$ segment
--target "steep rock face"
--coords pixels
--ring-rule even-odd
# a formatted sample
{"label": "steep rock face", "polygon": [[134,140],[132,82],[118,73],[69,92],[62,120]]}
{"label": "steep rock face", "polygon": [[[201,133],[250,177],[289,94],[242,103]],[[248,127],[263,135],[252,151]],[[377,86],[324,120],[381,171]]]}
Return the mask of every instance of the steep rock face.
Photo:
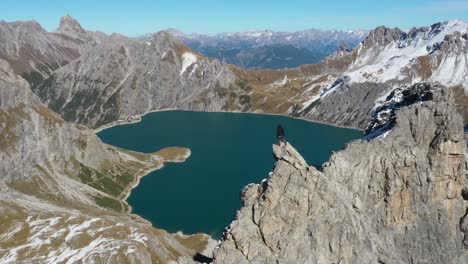
{"label": "steep rock face", "polygon": [[[466,62],[466,35],[468,24],[462,20],[454,20],[435,24],[429,27],[415,28],[405,32],[397,28],[393,29],[381,26],[370,32],[366,39],[353,49],[343,47],[317,64],[305,65],[292,69],[277,71],[252,71],[233,69],[239,78],[246,81],[253,89],[249,96],[252,109],[265,112],[286,113],[290,115],[364,129],[370,120],[370,114],[376,101],[396,88],[424,81],[435,82],[450,87],[456,86],[467,87],[466,76],[468,69]],[[458,108],[466,108],[465,103]],[[461,99],[456,103],[463,103]]]}
{"label": "steep rock face", "polygon": [[50,35],[62,46],[72,48],[79,56],[72,61],[43,73],[40,78],[27,78],[35,92],[45,104],[58,113],[66,120],[96,128],[120,120],[133,120],[150,111],[165,109],[178,109],[204,111],[246,111],[284,114],[364,129],[370,117],[369,113],[377,100],[395,88],[423,81],[434,81],[446,86],[466,86],[466,35],[468,24],[461,20],[448,21],[404,32],[398,29],[379,27],[372,31],[366,39],[352,50],[344,47],[317,64],[304,65],[294,69],[274,70],[248,70],[203,57],[193,51],[166,31],[142,39],[132,39],[117,34],[107,37],[94,32],[85,31],[74,18],[65,15],[58,30]]}
{"label": "steep rock face", "polygon": [[73,36],[79,34],[86,34],[86,31],[83,29],[78,21],[69,15],[65,15],[65,16],[61,18],[59,27],[57,30],[57,32],[65,35],[69,35]]}
{"label": "steep rock face", "polygon": [[24,21],[10,22],[0,21],[0,58],[8,61],[16,74],[21,75],[28,80],[32,86],[36,85],[48,77],[50,73],[73,60],[79,57],[80,53],[89,48],[103,41],[106,37],[104,33],[84,31],[78,22],[69,16],[65,16],[61,21],[58,31],[54,33],[48,32],[42,28],[40,24],[35,21]]}
{"label": "steep rock face", "polygon": [[380,84],[367,82],[365,83],[354,83],[352,84],[343,82],[328,96],[324,96],[316,100],[304,109],[305,117],[312,119],[356,128],[365,129],[371,118],[371,114],[376,102],[382,95],[382,91],[391,90],[388,84]]}
{"label": "steep rock face", "polygon": [[54,38],[35,21],[21,21],[9,23],[2,21],[0,24],[1,39],[0,40],[1,45],[0,50],[0,58],[8,61],[12,66],[16,74],[27,74],[32,72],[36,72],[43,76],[79,56],[78,50],[57,44]]}
{"label": "steep rock face", "polygon": [[[466,54],[468,50],[468,31],[456,32],[445,36],[443,41],[432,46],[430,51],[434,55],[418,58],[422,62],[419,68],[421,72],[426,72],[426,76],[422,77],[429,80],[438,82],[447,85],[454,86],[462,84],[466,88],[466,83],[468,83],[468,79],[467,75],[468,71],[468,62],[466,59]],[[428,67],[424,64],[433,65],[437,66]]]}
{"label": "steep rock face", "polygon": [[117,35],[113,35],[104,43],[85,53],[77,60],[59,69],[39,86],[34,88],[34,92],[52,109],[60,114],[67,120],[93,127],[98,127],[120,119],[124,119],[158,109],[177,108],[190,110],[217,111],[234,107],[239,98],[235,84],[236,76],[226,67],[217,61],[204,58],[190,50],[179,41],[164,32],[154,35],[153,40],[146,42],[140,41]]}
{"label": "steep rock face", "polygon": [[388,95],[378,100],[376,105],[374,106],[370,121],[366,130],[367,137],[377,133],[379,134],[392,129],[396,122],[396,113],[400,108],[426,101],[432,100],[434,95],[434,90],[445,88],[431,83],[419,83],[417,84],[403,87],[395,89]]}
{"label": "steep rock face", "polygon": [[151,224],[137,216],[128,214],[128,206],[124,200],[129,191],[139,178],[150,171],[161,167],[164,162],[184,161],[189,151],[185,149],[168,149],[152,154],[145,154],[128,151],[103,144],[92,131],[66,122],[44,106],[32,92],[26,80],[15,74],[7,62],[0,59],[0,244],[0,263],[56,263],[60,262],[109,263],[164,263],[182,256],[192,256],[204,249],[208,242],[208,235],[185,236],[169,234],[162,230],[154,229]]}
{"label": "steep rock face", "polygon": [[379,27],[372,31],[366,39],[346,56],[356,57],[343,74],[348,76],[351,82],[357,83],[368,82],[384,83],[389,81],[411,83],[423,81],[439,81],[442,85],[466,84],[463,74],[458,75],[453,82],[443,78],[448,76],[442,72],[438,72],[447,67],[443,64],[448,63],[462,71],[466,71],[466,63],[462,57],[467,51],[462,44],[462,37],[468,30],[468,23],[462,20],[454,20],[435,24],[429,27],[413,28],[408,32],[404,32],[398,29],[391,29],[383,27]]}
{"label": "steep rock face", "polygon": [[[3,162],[0,168],[1,178],[1,183],[26,194],[34,193],[34,196],[63,203],[71,201],[77,207],[96,204],[92,197],[107,197],[119,204],[115,198],[119,198],[120,192],[103,188],[101,193],[90,187],[86,188],[82,182],[87,180],[86,176],[92,177],[92,175],[85,175],[88,170],[92,171],[99,177],[98,172],[115,172],[115,178],[125,173],[118,167],[131,162],[132,155],[135,163],[139,164],[138,169],[157,167],[158,161],[155,156],[153,163],[151,157],[143,157],[139,159],[137,154],[120,152],[115,148],[105,145],[89,130],[66,123],[56,114],[44,107],[32,93],[26,81],[13,73],[5,61],[0,61],[1,135],[0,154]],[[123,192],[125,184],[118,190]]]}
{"label": "steep rock face", "polygon": [[392,29],[384,26],[379,26],[370,32],[366,39],[363,41],[363,45],[366,46],[384,46],[390,44],[391,42],[398,41],[405,37],[406,33],[397,28]]}
{"label": "steep rock face", "polygon": [[261,184],[249,184],[242,192],[243,206],[230,226],[221,245],[215,252],[214,263],[467,263],[466,252],[466,213],[467,204],[462,195],[466,182],[466,147],[461,116],[456,112],[451,91],[446,89],[435,89],[434,100],[406,106],[397,111],[395,126],[387,133],[370,141],[357,141],[349,144],[345,150],[335,153],[321,171],[308,165],[290,144],[273,145],[273,150],[278,161],[268,179]]}
{"label": "steep rock face", "polygon": [[[468,30],[468,23],[462,20],[454,20],[435,24],[429,27],[414,28],[407,32],[396,29],[391,29],[384,27],[379,27],[372,31],[366,39],[353,50],[337,52],[325,60],[322,64],[333,65],[340,70],[333,75],[336,81],[326,84],[318,94],[305,101],[309,105],[302,108],[298,115],[318,120],[329,120],[336,116],[341,116],[335,124],[348,125],[364,129],[369,117],[368,112],[376,100],[398,87],[424,81],[435,82],[450,87],[457,86],[468,87],[467,79],[468,65],[466,61],[467,50],[466,43],[466,34]],[[359,105],[364,105],[364,111],[359,107],[346,112],[342,110],[349,105]],[[374,89],[363,94],[362,90],[374,85]],[[352,96],[356,93],[364,96]]]}

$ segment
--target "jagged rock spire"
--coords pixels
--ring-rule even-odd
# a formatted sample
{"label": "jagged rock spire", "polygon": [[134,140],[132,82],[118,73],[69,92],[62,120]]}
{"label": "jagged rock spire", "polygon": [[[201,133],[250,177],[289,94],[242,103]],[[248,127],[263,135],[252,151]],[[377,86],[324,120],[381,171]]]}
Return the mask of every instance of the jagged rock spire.
{"label": "jagged rock spire", "polygon": [[73,33],[85,33],[85,31],[81,26],[79,22],[74,18],[67,14],[68,15],[63,16],[60,21],[60,25],[58,29],[57,28],[57,32],[66,34]]}

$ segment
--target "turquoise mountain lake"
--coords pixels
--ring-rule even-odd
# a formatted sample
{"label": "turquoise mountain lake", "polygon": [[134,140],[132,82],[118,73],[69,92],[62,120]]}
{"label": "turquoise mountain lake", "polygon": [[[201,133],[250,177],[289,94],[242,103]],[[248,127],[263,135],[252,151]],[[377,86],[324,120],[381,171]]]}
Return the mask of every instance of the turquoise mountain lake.
{"label": "turquoise mountain lake", "polygon": [[182,231],[189,234],[201,232],[209,234],[216,238],[220,237],[225,227],[232,221],[237,209],[241,206],[239,194],[243,187],[249,183],[260,183],[262,179],[266,178],[274,165],[272,150],[272,144],[276,142],[277,125],[282,124],[285,130],[285,137],[304,157],[309,164],[317,166],[328,160],[332,153],[343,148],[346,143],[363,135],[361,131],[342,128],[280,116],[258,114],[216,113],[178,111],[164,111],[146,114],[140,123],[116,126],[102,131],[97,135],[106,143],[127,149],[148,153],[172,146],[188,147],[191,151],[191,156],[184,163],[166,163],[165,167],[142,178],[141,182],[132,192],[128,200],[135,213],[152,222],[154,226],[171,232]]}

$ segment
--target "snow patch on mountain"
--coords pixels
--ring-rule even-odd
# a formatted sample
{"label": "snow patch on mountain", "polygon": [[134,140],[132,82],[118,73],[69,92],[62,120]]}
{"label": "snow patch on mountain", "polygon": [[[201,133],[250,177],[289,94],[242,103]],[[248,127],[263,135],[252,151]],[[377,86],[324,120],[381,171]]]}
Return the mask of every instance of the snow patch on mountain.
{"label": "snow patch on mountain", "polygon": [[464,85],[466,90],[468,84],[468,60],[466,55],[462,56],[452,56],[444,59],[441,64],[438,68],[433,74],[430,79],[430,81],[438,82],[444,84],[448,86],[452,86],[460,84]]}
{"label": "snow patch on mountain", "polygon": [[433,98],[434,89],[432,85],[426,82],[427,83],[419,83],[411,86],[407,86],[396,88],[377,99],[374,107],[372,110],[372,120],[370,121],[366,130],[366,138],[371,139],[383,135],[394,125],[396,118],[396,110],[411,105],[434,99]]}
{"label": "snow patch on mountain", "polygon": [[[409,67],[414,63],[418,57],[425,56],[435,52],[433,48],[442,42],[446,36],[458,32],[468,32],[468,23],[462,20],[453,20],[414,31],[412,36],[410,31],[407,37],[391,43],[384,47],[377,45],[361,52],[363,48],[361,44],[358,49],[358,56],[345,75],[350,76],[350,82],[358,83],[369,82],[375,82],[382,83],[393,80],[403,80],[409,77],[405,71]],[[433,80],[441,82],[443,84],[468,83],[466,77],[466,67],[456,67],[460,64],[455,57],[449,58],[444,61],[435,74]],[[422,81],[415,77],[414,82]],[[464,57],[464,65],[466,65],[466,57]]]}
{"label": "snow patch on mountain", "polygon": [[194,54],[189,52],[185,52],[182,56],[182,67],[179,76],[180,76],[185,73],[186,70],[195,63],[197,62],[197,56]]}
{"label": "snow patch on mountain", "polygon": [[[112,227],[119,227],[122,234],[128,234],[128,238],[123,238],[116,234],[101,226],[106,226],[106,220],[102,218],[87,218],[63,216],[58,216],[50,218],[46,218],[28,217],[24,222],[19,225],[21,229],[12,228],[2,235],[3,238],[16,236],[18,232],[25,229],[29,231],[24,243],[12,248],[8,253],[0,257],[0,263],[24,263],[24,259],[19,259],[20,251],[35,250],[41,248],[48,253],[38,258],[32,259],[28,263],[89,263],[96,254],[103,253],[110,251],[119,252],[126,252],[126,254],[132,254],[138,246],[146,246],[146,242],[149,238],[137,228],[131,226],[127,228],[122,224],[117,224]],[[90,239],[89,243],[85,243],[87,239]],[[77,246],[81,243],[84,243],[82,246]]]}
{"label": "snow patch on mountain", "polygon": [[287,76],[286,74],[283,79],[280,79],[274,82],[269,86],[272,88],[277,87],[281,87],[286,85],[289,81],[288,77]]}
{"label": "snow patch on mountain", "polygon": [[306,108],[310,106],[313,102],[317,101],[320,97],[320,95],[316,95],[309,98],[309,99],[302,103],[301,109],[298,111],[300,112],[304,111]]}

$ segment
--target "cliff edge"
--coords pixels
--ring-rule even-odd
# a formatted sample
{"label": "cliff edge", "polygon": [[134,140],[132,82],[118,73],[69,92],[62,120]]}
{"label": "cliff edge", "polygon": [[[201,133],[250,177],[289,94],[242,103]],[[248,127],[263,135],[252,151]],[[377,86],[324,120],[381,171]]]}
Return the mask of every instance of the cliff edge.
{"label": "cliff edge", "polygon": [[277,161],[274,169],[267,180],[260,184],[249,184],[241,193],[243,205],[224,235],[224,239],[214,254],[214,263],[429,263],[467,263],[468,230],[466,178],[466,143],[461,116],[456,111],[451,90],[428,84],[419,84],[406,88],[411,91],[423,85],[429,86],[432,100],[414,100],[411,104],[400,106],[386,131],[369,139],[352,142],[345,150],[335,153],[327,163],[319,169],[309,166],[298,152],[289,143],[272,146]]}

